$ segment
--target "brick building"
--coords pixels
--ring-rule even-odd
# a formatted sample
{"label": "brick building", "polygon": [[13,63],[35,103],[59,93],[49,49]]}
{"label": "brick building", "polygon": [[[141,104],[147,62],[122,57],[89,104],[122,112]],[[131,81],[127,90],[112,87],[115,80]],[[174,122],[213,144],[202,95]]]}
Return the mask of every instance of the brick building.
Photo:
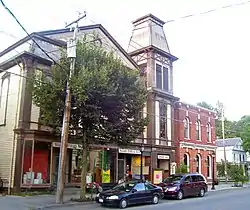
{"label": "brick building", "polygon": [[215,121],[216,113],[210,110],[200,107],[195,106],[185,103],[181,102],[177,102],[175,108],[175,133],[177,142],[176,153],[176,160],[178,167],[182,163],[188,166],[188,170],[191,172],[195,172],[202,173],[206,177],[209,182],[212,180],[212,168],[213,162],[212,154],[214,154],[216,150],[216,146],[215,142],[216,138]]}

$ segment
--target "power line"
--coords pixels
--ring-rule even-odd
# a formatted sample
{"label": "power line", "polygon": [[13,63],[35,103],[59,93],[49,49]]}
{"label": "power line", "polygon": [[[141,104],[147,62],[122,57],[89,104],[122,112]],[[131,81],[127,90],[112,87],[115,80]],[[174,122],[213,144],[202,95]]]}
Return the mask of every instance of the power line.
{"label": "power line", "polygon": [[[216,12],[220,10],[231,8],[238,6],[240,6],[250,3],[250,0],[246,1],[245,1],[233,4],[226,5],[212,9],[202,12],[189,14],[184,16],[179,17],[174,19],[172,19],[165,21],[165,23],[169,23],[174,22],[185,19],[190,18],[201,15],[205,15],[211,13]],[[134,31],[145,28],[149,27],[147,26],[142,26],[144,27],[140,27],[133,30]],[[157,24],[153,24],[150,26],[157,26]]]}
{"label": "power line", "polygon": [[0,0],[0,1],[2,5],[6,10],[15,20],[22,29],[27,35],[37,46],[46,56],[54,62],[54,64],[59,65],[63,70],[63,67],[59,64],[44,50],[28,32],[20,22],[18,19],[11,10],[7,7],[3,1],[4,0]]}

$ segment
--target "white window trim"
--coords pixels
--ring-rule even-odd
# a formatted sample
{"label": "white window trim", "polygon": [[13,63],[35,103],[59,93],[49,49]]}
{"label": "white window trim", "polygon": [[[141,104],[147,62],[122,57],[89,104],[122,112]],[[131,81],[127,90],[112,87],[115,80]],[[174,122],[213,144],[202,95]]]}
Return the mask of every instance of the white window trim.
{"label": "white window trim", "polygon": [[201,129],[201,123],[199,119],[198,119],[195,124],[196,128],[195,126],[196,133],[197,131],[197,122],[199,126],[199,138],[198,140],[196,135],[195,137],[197,141],[202,141],[201,136],[202,136],[201,133],[202,132]]}
{"label": "white window trim", "polygon": [[185,137],[185,123],[184,126],[184,139],[189,140],[190,140],[190,121],[188,117],[185,117],[184,120],[184,124],[186,120],[188,126],[187,131],[188,129],[188,137]]}
{"label": "white window trim", "polygon": [[212,169],[212,159],[211,155],[206,156],[208,157],[208,163],[206,164],[209,164],[209,176],[207,178],[211,179],[212,177],[212,172],[213,174]]}
{"label": "white window trim", "polygon": [[185,155],[187,156],[187,171],[190,172],[190,157],[188,153],[185,153],[183,157],[183,160]]}
{"label": "white window trim", "polygon": [[[207,123],[206,129],[207,127],[206,135],[208,135],[208,131],[209,131],[209,138],[207,139],[208,143],[211,143],[212,141],[212,133],[211,124],[209,123]],[[208,129],[209,129],[210,130],[208,130]]]}
{"label": "white window trim", "polygon": [[[197,154],[196,157],[197,159],[197,156],[199,157],[199,161],[198,162],[197,160],[196,158],[196,163],[197,162],[199,163],[199,167],[198,168],[199,172],[197,172],[201,174],[201,170],[202,168],[201,163],[202,165],[201,156],[200,154]],[[197,169],[197,166],[196,167]]]}
{"label": "white window trim", "polygon": [[[171,87],[170,86],[170,70],[169,66],[158,61],[155,61],[155,72],[154,70],[155,74],[155,87],[157,87],[157,79],[156,70],[156,66],[157,64],[161,66],[162,78],[162,88],[161,86],[160,90],[168,92],[170,92]],[[167,68],[168,72],[168,90],[164,90],[164,82],[163,71],[163,67]]]}

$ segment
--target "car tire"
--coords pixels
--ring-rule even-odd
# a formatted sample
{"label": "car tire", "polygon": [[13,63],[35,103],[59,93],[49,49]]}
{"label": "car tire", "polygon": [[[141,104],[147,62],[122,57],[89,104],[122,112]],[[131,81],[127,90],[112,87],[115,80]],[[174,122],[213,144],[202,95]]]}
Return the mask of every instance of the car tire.
{"label": "car tire", "polygon": [[121,209],[125,209],[126,208],[128,204],[126,199],[122,199],[120,202],[119,207]]}
{"label": "car tire", "polygon": [[184,196],[184,194],[182,190],[179,190],[176,197],[178,201],[179,200],[182,200]]}
{"label": "car tire", "polygon": [[154,195],[152,199],[152,204],[158,204],[159,202],[159,196],[158,195]]}
{"label": "car tire", "polygon": [[205,192],[204,188],[201,188],[198,195],[200,197],[204,197],[205,196]]}

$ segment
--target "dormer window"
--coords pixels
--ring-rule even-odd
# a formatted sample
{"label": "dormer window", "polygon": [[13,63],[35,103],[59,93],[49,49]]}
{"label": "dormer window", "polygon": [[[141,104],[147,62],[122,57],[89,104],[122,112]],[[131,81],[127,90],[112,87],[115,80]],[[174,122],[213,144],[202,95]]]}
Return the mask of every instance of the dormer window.
{"label": "dormer window", "polygon": [[168,91],[169,90],[168,85],[169,85],[168,82],[168,68],[159,64],[156,64],[156,88],[166,91]]}

